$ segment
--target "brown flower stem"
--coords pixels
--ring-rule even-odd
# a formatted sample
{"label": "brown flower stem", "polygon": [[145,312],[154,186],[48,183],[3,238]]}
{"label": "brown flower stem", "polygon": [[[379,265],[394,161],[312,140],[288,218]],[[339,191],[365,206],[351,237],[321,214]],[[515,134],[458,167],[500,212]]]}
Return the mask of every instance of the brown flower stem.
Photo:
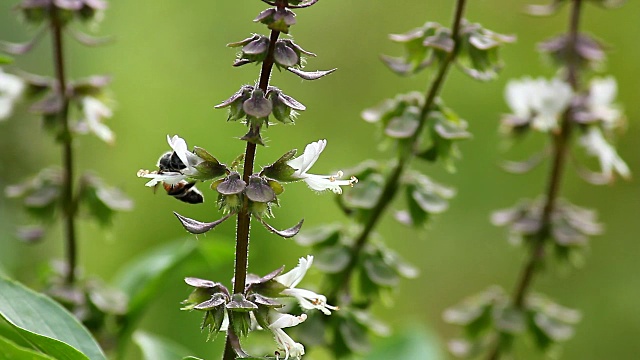
{"label": "brown flower stem", "polygon": [[[376,204],[372,209],[367,221],[355,242],[351,251],[352,256],[348,264],[340,274],[339,285],[334,287],[329,293],[329,299],[333,301],[340,300],[349,301],[350,287],[350,282],[362,251],[375,227],[380,220],[382,215],[397,194],[400,179],[408,164],[415,155],[413,151],[404,151],[399,154],[397,162],[387,177],[383,190]],[[427,122],[428,116],[442,87],[449,69],[457,55],[459,33],[466,3],[466,0],[457,0],[452,27],[452,38],[455,44],[454,48],[442,62],[435,77],[427,89],[425,96],[425,101],[421,111],[419,125],[410,139],[411,149],[415,149],[420,141],[419,135]],[[345,299],[337,299],[341,291]]]}
{"label": "brown flower stem", "polygon": [[62,210],[66,248],[66,262],[67,272],[65,276],[65,282],[69,285],[74,284],[76,277],[77,255],[77,245],[75,223],[75,207],[73,183],[74,170],[73,137],[70,130],[68,117],[69,103],[69,98],[66,87],[65,67],[63,47],[62,30],[63,25],[56,7],[51,5],[52,18],[50,24],[52,34],[55,74],[57,82],[57,90],[62,98],[63,104],[59,114],[60,122],[62,126],[62,134],[61,138],[62,146],[62,156],[63,178],[61,200],[62,198]]}
{"label": "brown flower stem", "polygon": [[[233,293],[244,293],[248,266],[251,213],[246,200],[241,210],[238,214],[236,236],[235,263],[235,271]],[[274,55],[275,45],[280,35],[279,31],[272,30],[270,36],[270,41],[266,57],[262,64],[259,81],[259,88],[266,94],[269,83],[274,63]],[[243,179],[245,183],[249,183],[249,178],[253,173],[255,156],[257,147],[255,143],[247,142],[244,159]],[[229,326],[224,353],[223,360],[235,360],[237,355],[232,338],[237,338]],[[236,341],[237,347],[240,341]],[[278,6],[279,8],[287,4]]]}
{"label": "brown flower stem", "polygon": [[[560,132],[552,134],[553,150],[553,161],[548,179],[545,201],[541,218],[541,228],[532,242],[530,256],[522,270],[513,295],[513,304],[517,309],[524,310],[526,296],[531,286],[535,274],[541,262],[545,256],[545,246],[549,237],[550,228],[552,215],[555,209],[564,171],[564,167],[573,128],[572,115],[568,109],[563,115]],[[578,64],[574,49],[578,38],[582,0],[572,0],[568,38],[570,51],[567,58],[566,81],[570,84],[574,91],[578,89]],[[488,355],[487,360],[496,360],[500,358],[502,345],[499,337],[494,347]]]}

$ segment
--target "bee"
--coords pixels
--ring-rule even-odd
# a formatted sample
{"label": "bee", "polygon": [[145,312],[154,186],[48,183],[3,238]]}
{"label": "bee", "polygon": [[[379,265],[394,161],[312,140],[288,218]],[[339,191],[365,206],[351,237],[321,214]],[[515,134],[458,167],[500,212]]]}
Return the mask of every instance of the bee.
{"label": "bee", "polygon": [[[181,201],[192,204],[197,204],[205,202],[203,195],[195,186],[196,182],[190,182],[183,180],[178,183],[173,185],[164,183],[163,186],[167,194]],[[157,164],[158,168],[158,173],[169,172],[179,172],[187,167],[180,159],[175,152],[167,152],[160,157]]]}
{"label": "bee", "polygon": [[174,185],[164,183],[163,185],[168,195],[172,196],[177,199],[186,203],[193,204],[198,204],[204,202],[204,198],[202,194],[195,186],[195,182],[188,182],[183,180],[178,183]]}

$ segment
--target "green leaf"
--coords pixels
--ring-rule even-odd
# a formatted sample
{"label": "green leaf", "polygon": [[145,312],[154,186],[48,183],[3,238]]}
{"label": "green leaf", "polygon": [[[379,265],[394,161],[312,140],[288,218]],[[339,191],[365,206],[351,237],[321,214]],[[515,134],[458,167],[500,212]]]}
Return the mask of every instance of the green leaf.
{"label": "green leaf", "polygon": [[336,245],[323,248],[316,253],[315,264],[317,268],[326,273],[337,273],[344,270],[352,258],[350,248],[340,244],[336,244]]}
{"label": "green leaf", "polygon": [[0,315],[8,322],[25,338],[45,353],[58,359],[71,360],[75,359],[84,360],[106,360],[105,356],[96,342],[78,320],[60,305],[44,295],[35,292],[14,281],[0,277]]}
{"label": "green leaf", "polygon": [[393,268],[386,263],[379,253],[367,256],[364,261],[364,268],[367,275],[375,284],[382,286],[394,286],[398,284],[399,280],[399,275]]}
{"label": "green leaf", "polygon": [[190,351],[182,346],[168,339],[154,335],[141,331],[136,331],[133,336],[134,341],[140,348],[142,352],[144,360],[171,360],[182,359],[186,357],[191,358],[195,358],[187,355]]}
{"label": "green leaf", "polygon": [[403,330],[403,331],[385,340],[376,346],[365,359],[366,360],[407,359],[435,360],[446,359],[438,345],[438,340],[436,336],[425,329],[421,327],[412,327]]}
{"label": "green leaf", "polygon": [[17,345],[6,338],[0,337],[0,358],[4,359],[15,360],[54,360],[54,358]]}
{"label": "green leaf", "polygon": [[126,314],[123,318],[119,335],[119,344],[118,353],[124,353],[127,341],[125,341],[133,330],[133,327],[151,301],[163,288],[163,280],[167,274],[182,263],[197,249],[196,242],[192,240],[179,239],[173,242],[159,246],[144,254],[123,267],[115,279],[114,284],[129,296],[129,307]]}
{"label": "green leaf", "polygon": [[389,122],[385,128],[384,131],[387,136],[398,139],[404,139],[412,137],[419,126],[420,110],[416,107],[407,107],[403,113],[399,116],[393,117]]}
{"label": "green leaf", "polygon": [[348,207],[355,208],[370,209],[374,207],[382,193],[382,189],[384,185],[384,179],[382,175],[378,174],[372,174],[372,175],[363,180],[362,180],[347,193],[343,196],[343,200]]}
{"label": "green leaf", "polygon": [[328,224],[323,226],[301,231],[294,239],[299,245],[308,247],[332,245],[336,243],[339,239],[342,226],[339,224]]}
{"label": "green leaf", "polygon": [[179,265],[195,251],[197,243],[191,239],[185,241],[185,239],[181,239],[176,241],[161,245],[142,255],[121,269],[114,282],[116,286],[125,292],[130,297],[129,308],[127,316],[129,319],[137,317],[141,311],[147,304],[152,297],[159,292],[163,285],[162,281],[168,272]]}

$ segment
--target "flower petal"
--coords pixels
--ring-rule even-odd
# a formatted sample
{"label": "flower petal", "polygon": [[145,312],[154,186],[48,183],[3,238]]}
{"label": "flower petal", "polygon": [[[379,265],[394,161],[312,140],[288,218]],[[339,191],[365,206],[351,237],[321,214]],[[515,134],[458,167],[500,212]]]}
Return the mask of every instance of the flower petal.
{"label": "flower petal", "polygon": [[275,278],[275,280],[288,287],[295,287],[302,279],[305,275],[307,271],[311,266],[313,262],[313,255],[309,255],[305,258],[300,258],[297,266],[293,269],[286,273]]}
{"label": "flower petal", "polygon": [[286,163],[297,171],[292,176],[295,177],[302,178],[307,171],[313,166],[322,152],[326,146],[327,142],[325,139],[323,139],[316,142],[311,143],[306,146],[304,151],[302,155]]}

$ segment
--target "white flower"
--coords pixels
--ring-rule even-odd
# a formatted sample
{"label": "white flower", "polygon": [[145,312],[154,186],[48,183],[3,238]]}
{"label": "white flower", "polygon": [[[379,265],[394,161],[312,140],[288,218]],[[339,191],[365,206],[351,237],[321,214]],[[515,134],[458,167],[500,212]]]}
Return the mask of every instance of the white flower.
{"label": "white flower", "polygon": [[144,170],[139,170],[137,176],[152,179],[146,183],[145,186],[152,187],[162,182],[169,185],[175,185],[185,180],[191,176],[198,174],[198,170],[194,166],[203,161],[201,158],[189,151],[186,141],[177,135],[171,137],[167,134],[167,141],[169,145],[186,167],[179,171],[173,171],[151,172]]}
{"label": "white flower", "polygon": [[532,127],[541,131],[549,131],[558,127],[558,119],[567,108],[571,102],[573,94],[571,87],[566,83],[558,79],[547,80],[542,78],[537,79],[525,78],[521,80],[510,81],[506,89],[505,98],[514,115],[523,120],[530,119]]}
{"label": "white flower", "polygon": [[276,281],[288,287],[288,289],[283,290],[280,294],[295,297],[301,307],[306,310],[316,309],[321,311],[326,315],[330,315],[332,310],[338,310],[338,307],[332,306],[327,304],[327,300],[325,296],[306,289],[298,289],[296,287],[305,275],[307,271],[311,266],[313,262],[313,256],[309,255],[305,258],[300,258],[298,266],[286,273],[275,278]]}
{"label": "white flower", "polygon": [[297,179],[304,180],[311,189],[318,191],[330,190],[337,194],[341,194],[342,190],[339,186],[349,186],[357,182],[355,176],[348,180],[338,180],[344,174],[340,171],[335,175],[316,175],[307,173],[316,161],[326,146],[327,140],[319,140],[319,141],[308,144],[305,149],[302,155],[287,162],[287,164],[296,170],[292,176]]}
{"label": "white flower", "polygon": [[139,170],[137,174],[138,178],[139,177],[147,178],[152,179],[146,183],[145,182],[145,186],[151,187],[155,186],[160,183],[165,183],[168,185],[175,185],[187,179],[189,177],[179,172],[164,172],[160,173],[156,172],[150,172],[147,170]]}
{"label": "white flower", "polygon": [[203,161],[200,157],[189,151],[185,140],[181,138],[177,135],[171,137],[167,134],[167,141],[170,146],[175,153],[186,167],[185,169],[181,170],[181,173],[188,175],[193,175],[198,174],[198,171],[193,167]]}
{"label": "white flower", "polygon": [[301,344],[296,342],[288,335],[284,332],[283,328],[295,326],[305,321],[308,315],[304,314],[299,316],[295,316],[288,314],[283,314],[276,312],[272,312],[273,317],[269,329],[273,332],[274,337],[280,348],[285,351],[285,356],[284,360],[286,360],[292,357],[299,360],[305,353],[304,346]]}
{"label": "white flower", "polygon": [[617,94],[617,83],[613,77],[606,77],[608,78],[594,79],[592,80],[590,86],[589,95],[587,99],[587,107],[590,113],[596,118],[602,121],[605,126],[609,128],[617,127],[621,119],[621,111],[614,106],[613,103]]}
{"label": "white flower", "polygon": [[15,104],[20,98],[25,88],[25,83],[20,77],[6,73],[0,68],[0,121],[7,119],[12,114]]}
{"label": "white flower", "polygon": [[532,114],[530,103],[531,96],[533,92],[532,87],[533,80],[529,78],[525,78],[521,80],[511,80],[507,85],[505,93],[505,98],[514,115],[519,118],[524,119],[528,119]]}
{"label": "white flower", "polygon": [[544,79],[538,79],[536,83],[536,92],[531,100],[532,102],[532,107],[536,114],[532,122],[532,126],[542,131],[554,129],[558,127],[558,118],[567,108],[571,103],[573,92],[570,86],[565,82],[558,79],[553,79],[549,82]]}
{"label": "white flower", "polygon": [[580,143],[584,146],[589,154],[598,157],[603,175],[609,179],[613,179],[613,172],[615,171],[624,178],[628,178],[631,176],[630,171],[627,165],[619,156],[615,150],[604,138],[600,129],[594,126],[592,126],[580,139]]}
{"label": "white flower", "polygon": [[114,115],[112,111],[106,104],[94,97],[88,96],[82,97],[82,109],[84,116],[84,125],[86,125],[87,129],[93,133],[99,138],[107,143],[112,144],[115,139],[115,135],[103,122],[104,118],[110,118]]}

